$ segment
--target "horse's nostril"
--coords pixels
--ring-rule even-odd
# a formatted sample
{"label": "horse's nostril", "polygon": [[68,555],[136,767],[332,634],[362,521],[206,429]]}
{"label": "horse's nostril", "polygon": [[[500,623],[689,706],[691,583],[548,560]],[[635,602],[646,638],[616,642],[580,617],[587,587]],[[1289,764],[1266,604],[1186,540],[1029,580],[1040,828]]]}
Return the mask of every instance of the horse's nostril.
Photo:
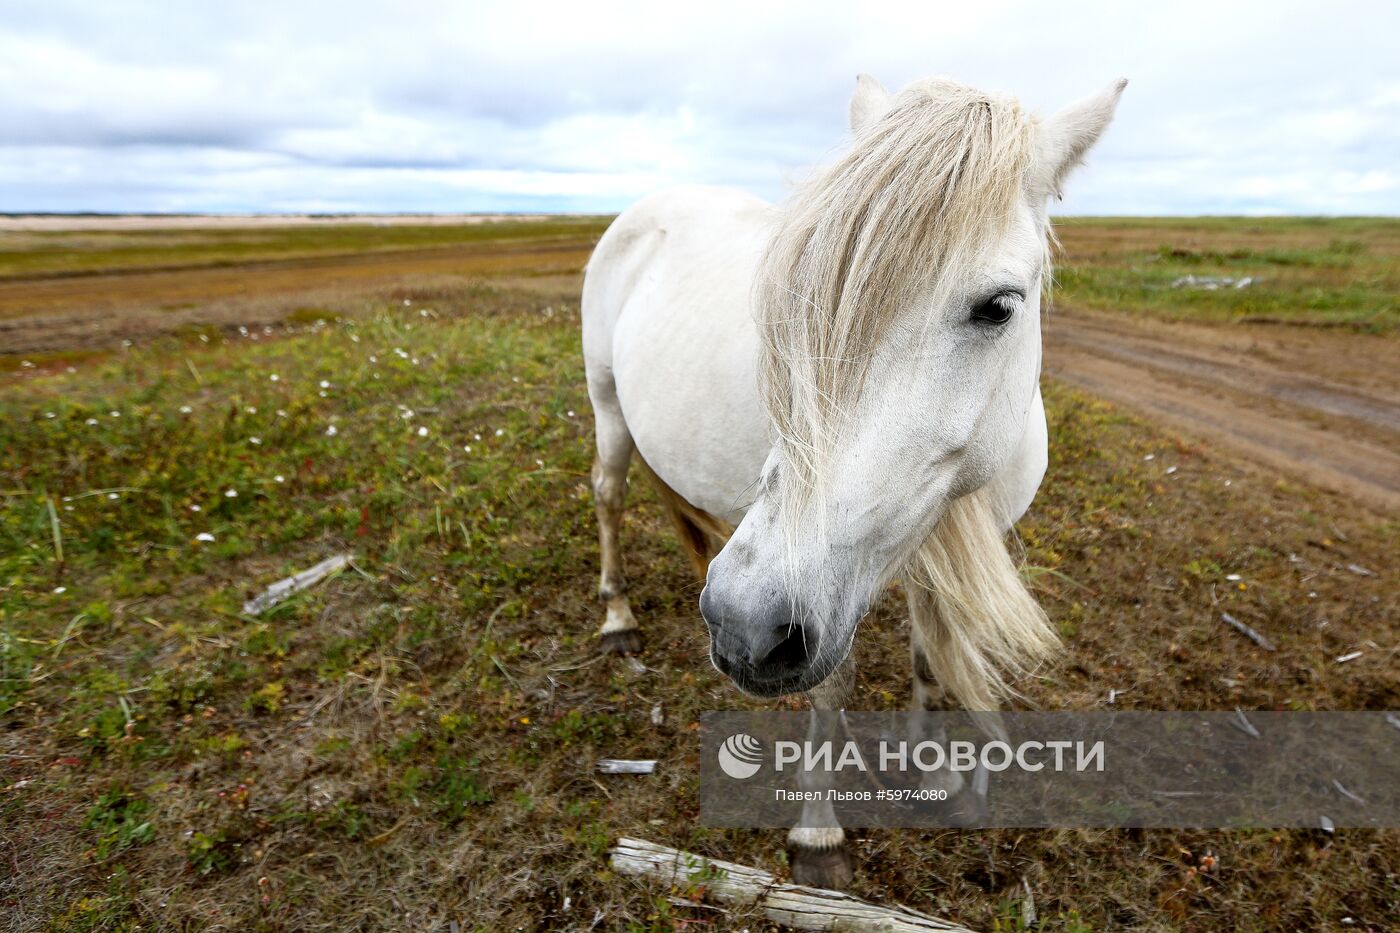
{"label": "horse's nostril", "polygon": [[810,649],[816,646],[809,644],[806,630],[801,625],[786,625],[779,628],[776,633],[778,640],[763,656],[755,659],[756,666],[778,672],[787,672],[803,668],[808,662]]}

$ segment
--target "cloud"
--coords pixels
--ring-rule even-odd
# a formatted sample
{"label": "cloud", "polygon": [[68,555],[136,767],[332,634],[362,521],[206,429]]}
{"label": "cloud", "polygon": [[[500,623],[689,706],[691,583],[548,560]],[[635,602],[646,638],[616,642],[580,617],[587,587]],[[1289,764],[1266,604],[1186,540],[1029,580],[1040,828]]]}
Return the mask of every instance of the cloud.
{"label": "cloud", "polygon": [[1113,128],[1068,189],[1065,213],[1400,213],[1400,71],[1391,47],[1400,9],[1368,4],[1204,3],[1151,8],[1120,4],[886,4],[873,11],[823,4],[654,5],[313,2],[140,3],[9,0],[0,16],[0,196],[5,210],[616,210],[657,187],[676,182],[730,183],[773,198],[844,145],[846,102],[857,71],[873,72],[892,88],[933,73],[1016,94],[1043,113],[1095,90],[1122,73],[1132,80]]}

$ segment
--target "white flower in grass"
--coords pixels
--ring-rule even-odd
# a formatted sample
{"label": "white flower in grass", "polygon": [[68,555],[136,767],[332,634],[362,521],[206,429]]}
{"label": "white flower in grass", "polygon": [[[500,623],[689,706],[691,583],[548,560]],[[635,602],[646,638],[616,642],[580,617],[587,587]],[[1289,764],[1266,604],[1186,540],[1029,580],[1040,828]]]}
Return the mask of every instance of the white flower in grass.
{"label": "white flower in grass", "polygon": [[331,383],[325,380],[321,380],[319,384],[320,388],[327,389],[331,387]]}
{"label": "white flower in grass", "polygon": [[114,410],[109,413],[110,417],[117,418],[122,414],[118,411]]}
{"label": "white flower in grass", "polygon": [[65,586],[56,586],[52,592],[56,595],[60,595],[67,591]]}
{"label": "white flower in grass", "polygon": [[51,411],[45,413],[45,418],[52,419],[56,418],[56,414]]}
{"label": "white flower in grass", "polygon": [[235,489],[229,489],[224,492],[224,496],[227,498],[235,498],[239,495]]}
{"label": "white flower in grass", "polygon": [[463,448],[464,452],[470,454],[472,451],[472,447],[469,445],[465,445]]}
{"label": "white flower in grass", "polygon": [[504,429],[498,429],[494,432],[496,437],[502,437],[505,433]]}
{"label": "white flower in grass", "polygon": [[180,413],[185,414],[190,414],[193,410],[191,406],[187,405],[182,405],[179,409]]}
{"label": "white flower in grass", "polygon": [[245,411],[249,414],[256,414],[257,410],[256,406],[246,406]]}
{"label": "white flower in grass", "polygon": [[478,433],[477,433],[473,435],[474,440],[478,441],[478,442],[482,440],[482,436]]}
{"label": "white flower in grass", "polygon": [[573,410],[568,410],[567,413],[567,417],[571,418],[575,417],[575,411]]}
{"label": "white flower in grass", "polygon": [[276,412],[276,416],[279,418],[284,418],[288,417],[288,413],[285,410],[279,409]]}
{"label": "white flower in grass", "polygon": [[194,537],[197,542],[213,542],[215,539],[214,535],[207,532],[201,532]]}
{"label": "white flower in grass", "polygon": [[328,392],[324,390],[320,390],[318,393],[321,398],[328,398]]}
{"label": "white flower in grass", "polygon": [[193,512],[198,512],[202,511],[202,507],[197,504],[193,504],[189,506],[189,510]]}
{"label": "white flower in grass", "polygon": [[116,500],[120,497],[118,493],[114,492],[108,494],[107,498],[110,500]]}
{"label": "white flower in grass", "polygon": [[429,432],[428,428],[425,426],[420,426],[417,430],[418,436],[422,437],[426,437]]}
{"label": "white flower in grass", "polygon": [[96,426],[100,422],[95,418],[88,418],[85,423],[89,426]]}
{"label": "white flower in grass", "polygon": [[280,484],[285,482],[285,477],[281,475],[277,475],[273,478],[275,482]]}
{"label": "white flower in grass", "polygon": [[261,445],[262,441],[259,437],[254,436],[249,438],[249,443],[253,445]]}
{"label": "white flower in grass", "polygon": [[337,427],[333,424],[328,426],[326,432],[325,432],[327,436],[336,436],[338,432]]}
{"label": "white flower in grass", "polygon": [[280,377],[278,373],[273,373],[269,375],[270,381],[275,382],[280,381]]}

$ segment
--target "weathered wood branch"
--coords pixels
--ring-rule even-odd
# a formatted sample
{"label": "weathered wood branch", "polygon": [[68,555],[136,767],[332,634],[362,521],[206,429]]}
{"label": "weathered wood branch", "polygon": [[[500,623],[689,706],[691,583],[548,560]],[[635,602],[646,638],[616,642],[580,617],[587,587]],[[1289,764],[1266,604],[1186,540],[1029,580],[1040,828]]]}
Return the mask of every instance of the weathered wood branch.
{"label": "weathered wood branch", "polygon": [[277,581],[256,597],[244,603],[243,612],[248,615],[257,615],[295,594],[311,587],[348,566],[352,558],[350,554],[341,554],[327,559],[300,573]]}
{"label": "weathered wood branch", "polygon": [[837,891],[779,882],[767,871],[720,860],[707,858],[634,838],[622,837],[612,851],[611,866],[619,873],[657,878],[697,897],[722,903],[759,906],[771,921],[798,929],[828,931],[887,931],[891,933],[923,933],[929,931],[972,933],[965,928],[905,907],[873,904]]}

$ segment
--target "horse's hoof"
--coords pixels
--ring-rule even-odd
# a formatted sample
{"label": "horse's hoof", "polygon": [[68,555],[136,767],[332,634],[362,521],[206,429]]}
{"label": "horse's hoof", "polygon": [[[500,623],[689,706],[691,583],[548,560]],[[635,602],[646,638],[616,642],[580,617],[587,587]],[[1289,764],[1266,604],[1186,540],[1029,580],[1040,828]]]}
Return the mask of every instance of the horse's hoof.
{"label": "horse's hoof", "polygon": [[986,827],[990,821],[990,810],[986,797],[978,793],[969,786],[965,786],[961,791],[951,797],[948,808],[945,812],[949,826],[961,828],[979,828]]}
{"label": "horse's hoof", "polygon": [[623,629],[601,634],[601,648],[604,653],[622,655],[628,655],[640,653],[642,649],[642,635],[640,629]]}
{"label": "horse's hoof", "polygon": [[853,858],[846,844],[836,846],[824,849],[790,845],[788,851],[793,881],[799,884],[820,888],[842,890],[851,884],[854,874]]}

